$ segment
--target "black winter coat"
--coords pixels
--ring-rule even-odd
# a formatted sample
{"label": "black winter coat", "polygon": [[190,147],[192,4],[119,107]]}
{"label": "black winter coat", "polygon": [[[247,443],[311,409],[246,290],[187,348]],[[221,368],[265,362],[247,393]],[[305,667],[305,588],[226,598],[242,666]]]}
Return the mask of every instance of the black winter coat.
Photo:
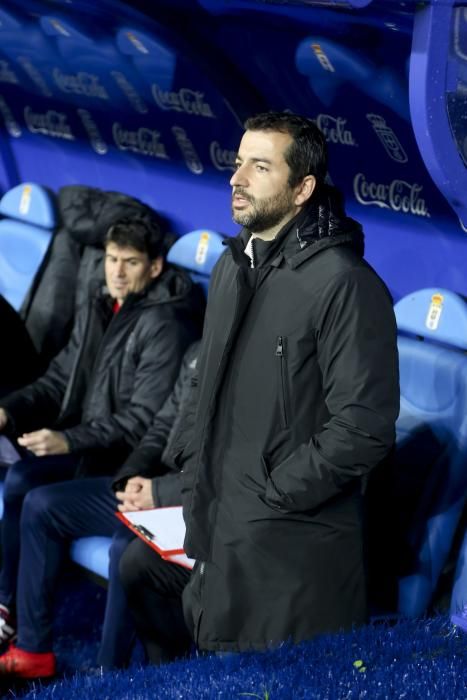
{"label": "black winter coat", "polygon": [[178,377],[173,390],[162,407],[155,416],[152,424],[141,441],[116,474],[112,486],[115,491],[124,489],[129,478],[139,476],[152,479],[153,500],[156,507],[181,505],[181,495],[180,468],[176,459],[183,449],[193,426],[197,392],[197,376],[196,372],[199,341],[191,344],[184,356]]}
{"label": "black winter coat", "polygon": [[64,431],[71,452],[82,456],[78,474],[90,476],[115,472],[144,434],[173,387],[185,349],[198,334],[192,318],[199,317],[199,309],[194,308],[195,301],[199,299],[188,276],[169,267],[149,288],[140,293],[129,295],[116,315],[112,311],[112,300],[100,290],[81,309],[77,316],[70,341],[52,362],[44,375],[32,384],[4,398],[1,403],[9,415],[9,424],[17,435],[44,427]]}
{"label": "black winter coat", "polygon": [[197,644],[207,650],[263,649],[289,638],[296,642],[320,633],[347,629],[366,620],[366,605],[362,526],[362,480],[392,447],[399,404],[396,329],[390,294],[375,273],[361,258],[362,238],[358,225],[347,219],[325,190],[322,200],[290,222],[272,243],[254,240],[255,270],[243,250],[249,236],[245,232],[231,241],[212,274],[199,366],[199,403],[193,435],[182,456],[184,513],[187,526],[186,553],[199,561],[183,597],[185,616]]}

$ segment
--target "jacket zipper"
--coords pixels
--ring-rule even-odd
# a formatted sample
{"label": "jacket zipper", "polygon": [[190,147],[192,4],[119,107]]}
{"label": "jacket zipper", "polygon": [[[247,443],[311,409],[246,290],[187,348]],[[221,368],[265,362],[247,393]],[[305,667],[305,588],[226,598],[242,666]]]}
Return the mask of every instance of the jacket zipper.
{"label": "jacket zipper", "polygon": [[83,336],[75,358],[64,395],[61,404],[59,414],[55,424],[59,424],[67,412],[71,396],[75,387],[76,378],[79,369],[89,333],[89,329],[92,313],[90,306],[88,306],[87,315],[85,319],[84,330]]}
{"label": "jacket zipper", "polygon": [[282,425],[283,429],[288,427],[287,388],[286,345],[284,336],[278,336],[276,343],[276,348],[275,352],[276,356],[279,360],[279,378],[280,402]]}

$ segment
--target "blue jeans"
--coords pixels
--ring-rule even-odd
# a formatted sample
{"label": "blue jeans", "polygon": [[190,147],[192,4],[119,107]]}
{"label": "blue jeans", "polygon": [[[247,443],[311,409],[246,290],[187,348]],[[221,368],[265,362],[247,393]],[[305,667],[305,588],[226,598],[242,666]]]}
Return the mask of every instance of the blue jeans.
{"label": "blue jeans", "polygon": [[129,541],[134,538],[133,533],[116,518],[117,501],[111,489],[111,477],[98,477],[75,480],[37,488],[31,491],[25,499],[21,520],[21,551],[17,597],[18,633],[18,647],[33,652],[46,652],[52,650],[52,619],[55,588],[62,564],[68,553],[70,540],[93,535],[112,537],[107,600],[98,664],[108,668],[125,665],[128,661],[135,636],[133,625],[127,608],[126,597],[120,582],[118,571],[120,558]]}
{"label": "blue jeans", "polygon": [[10,608],[14,608],[17,584],[20,544],[20,522],[23,502],[27,494],[33,489],[38,486],[67,480],[72,478],[77,467],[79,458],[72,455],[62,455],[43,457],[26,457],[8,467],[4,484],[4,512],[2,522],[2,567],[0,573],[0,603]]}

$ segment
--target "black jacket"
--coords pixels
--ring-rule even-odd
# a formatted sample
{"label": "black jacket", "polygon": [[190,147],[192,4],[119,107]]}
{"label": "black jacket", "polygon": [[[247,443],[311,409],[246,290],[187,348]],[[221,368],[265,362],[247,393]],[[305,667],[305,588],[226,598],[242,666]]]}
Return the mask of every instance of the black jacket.
{"label": "black jacket", "polygon": [[45,374],[32,384],[4,398],[2,404],[9,416],[9,425],[17,435],[44,427],[53,428],[64,432],[72,452],[82,456],[79,475],[107,474],[114,472],[140,440],[170,392],[175,381],[184,351],[198,333],[192,319],[199,317],[199,309],[195,307],[202,295],[194,291],[190,278],[184,273],[169,267],[144,292],[129,295],[117,314],[112,313],[112,300],[100,288],[78,312],[71,338],[66,346],[51,363]]}
{"label": "black jacket", "polygon": [[176,459],[185,446],[193,424],[196,401],[197,376],[196,372],[199,341],[191,344],[185,353],[178,377],[173,390],[162,407],[155,416],[152,424],[145,435],[116,474],[113,483],[113,490],[123,490],[129,478],[139,476],[152,479],[153,500],[156,507],[181,505],[181,497],[180,468]]}
{"label": "black jacket", "polygon": [[396,329],[390,294],[372,269],[361,258],[363,243],[360,227],[344,215],[330,188],[314,194],[312,206],[287,225],[272,243],[254,240],[255,270],[243,251],[248,233],[227,241],[228,248],[215,267],[211,280],[199,366],[199,403],[193,435],[182,456],[184,512],[187,527],[186,554],[204,563],[197,567],[184,594],[185,617],[200,648],[232,650],[261,649],[289,638],[298,641],[366,621],[366,606],[361,514],[362,478],[383,459],[392,446],[399,404]]}

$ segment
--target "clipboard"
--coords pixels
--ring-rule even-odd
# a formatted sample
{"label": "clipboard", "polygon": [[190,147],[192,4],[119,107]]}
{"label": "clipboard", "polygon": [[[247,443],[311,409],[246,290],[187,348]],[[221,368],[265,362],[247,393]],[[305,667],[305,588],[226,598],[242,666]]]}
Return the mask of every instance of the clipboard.
{"label": "clipboard", "polygon": [[123,513],[117,511],[116,516],[139,537],[150,546],[164,559],[191,569],[193,568],[195,561],[187,557],[183,548],[183,543],[185,535],[185,526],[181,505],[171,507],[163,507],[137,511],[131,511]]}

